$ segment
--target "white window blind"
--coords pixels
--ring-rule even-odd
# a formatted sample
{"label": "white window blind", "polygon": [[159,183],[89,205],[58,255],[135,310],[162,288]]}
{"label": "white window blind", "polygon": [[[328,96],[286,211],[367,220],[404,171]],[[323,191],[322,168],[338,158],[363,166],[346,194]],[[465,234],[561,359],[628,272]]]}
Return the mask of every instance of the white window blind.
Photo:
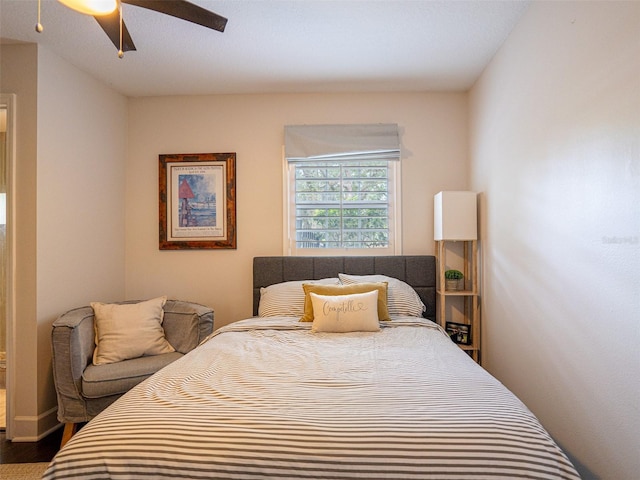
{"label": "white window blind", "polygon": [[285,127],[285,152],[287,179],[285,250],[292,254],[391,254],[398,253],[399,211],[399,169],[400,149],[397,125],[306,125]]}

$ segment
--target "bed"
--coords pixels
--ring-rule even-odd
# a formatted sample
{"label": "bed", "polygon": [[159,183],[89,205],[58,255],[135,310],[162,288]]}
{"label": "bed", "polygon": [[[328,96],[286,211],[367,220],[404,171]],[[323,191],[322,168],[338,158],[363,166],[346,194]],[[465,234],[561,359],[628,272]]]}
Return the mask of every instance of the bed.
{"label": "bed", "polygon": [[[433,256],[401,256],[393,257],[258,257],[254,259],[254,316],[217,329],[199,347],[138,385],[82,428],[53,459],[43,479],[351,479],[457,479],[512,478],[579,479],[571,462],[525,405],[451,341],[445,332],[431,320],[435,314],[435,264]],[[347,283],[386,283],[389,320],[378,320],[378,330],[335,333],[316,330],[319,301],[334,302],[324,294],[303,295],[300,305],[299,281],[318,291]],[[381,314],[381,291],[351,294]],[[312,322],[300,322],[300,307],[304,311],[310,298],[316,317]]]}

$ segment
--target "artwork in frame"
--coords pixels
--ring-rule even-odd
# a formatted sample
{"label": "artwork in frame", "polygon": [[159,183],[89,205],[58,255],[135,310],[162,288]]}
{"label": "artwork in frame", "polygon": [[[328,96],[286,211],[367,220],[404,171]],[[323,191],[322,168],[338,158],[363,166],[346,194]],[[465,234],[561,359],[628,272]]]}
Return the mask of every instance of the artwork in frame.
{"label": "artwork in frame", "polygon": [[453,342],[464,345],[471,345],[470,325],[451,322],[446,322],[446,330]]}
{"label": "artwork in frame", "polygon": [[204,154],[163,154],[159,156],[159,248],[163,250],[236,248],[235,153],[206,153]]}

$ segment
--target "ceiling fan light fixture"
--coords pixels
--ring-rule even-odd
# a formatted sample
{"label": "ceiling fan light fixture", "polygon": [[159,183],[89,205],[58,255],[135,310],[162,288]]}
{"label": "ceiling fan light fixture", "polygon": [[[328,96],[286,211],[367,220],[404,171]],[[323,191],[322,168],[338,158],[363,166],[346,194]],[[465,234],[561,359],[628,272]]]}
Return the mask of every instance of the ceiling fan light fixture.
{"label": "ceiling fan light fixture", "polygon": [[115,11],[118,6],[117,0],[57,0],[62,4],[76,11],[81,13],[95,16],[98,15],[106,15]]}

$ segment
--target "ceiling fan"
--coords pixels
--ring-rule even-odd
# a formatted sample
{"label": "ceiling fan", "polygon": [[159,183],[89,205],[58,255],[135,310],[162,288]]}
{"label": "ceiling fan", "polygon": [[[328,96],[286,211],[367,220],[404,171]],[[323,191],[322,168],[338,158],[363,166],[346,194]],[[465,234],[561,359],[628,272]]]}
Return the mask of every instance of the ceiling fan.
{"label": "ceiling fan", "polygon": [[[125,51],[136,51],[133,41],[122,19],[121,3],[129,4],[168,15],[218,31],[224,32],[228,19],[185,0],[57,0],[61,3],[78,12],[88,14],[93,16],[118,50],[118,54],[121,58]],[[43,29],[38,14],[38,22],[36,26],[36,31],[41,32]]]}

